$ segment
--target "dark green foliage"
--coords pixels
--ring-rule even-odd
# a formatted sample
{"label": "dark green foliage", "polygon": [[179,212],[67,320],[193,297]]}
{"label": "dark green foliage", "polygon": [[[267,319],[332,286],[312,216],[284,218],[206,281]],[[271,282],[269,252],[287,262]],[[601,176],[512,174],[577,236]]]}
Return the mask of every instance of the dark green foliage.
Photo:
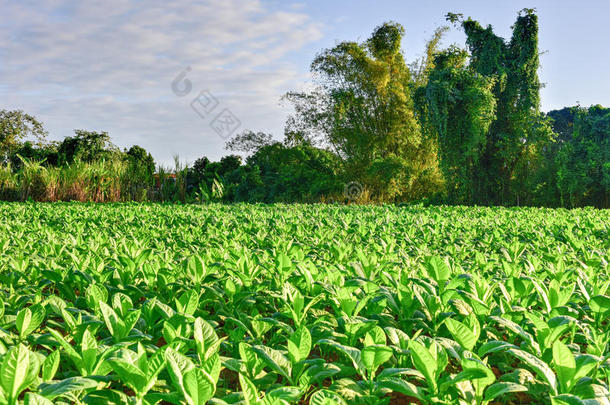
{"label": "dark green foliage", "polygon": [[559,143],[571,141],[573,133],[575,117],[579,110],[579,107],[565,107],[560,110],[554,110],[550,111],[546,114],[552,121],[553,130],[557,135],[557,140]]}
{"label": "dark green foliage", "polygon": [[247,181],[238,187],[236,193],[236,200],[249,201],[277,202],[319,201],[321,197],[337,194],[342,190],[342,185],[339,181],[336,171],[338,160],[336,156],[328,151],[307,145],[288,147],[280,143],[275,143],[263,147],[247,159],[247,166],[250,171],[245,173],[248,177]]}
{"label": "dark green foliage", "polygon": [[210,162],[208,158],[204,156],[195,160],[194,164],[187,171],[187,186],[189,191],[197,189],[200,184],[204,183],[205,179],[206,169]]}
{"label": "dark green foliage", "polygon": [[86,162],[93,162],[110,158],[112,154],[112,149],[116,149],[112,144],[109,136],[107,132],[98,132],[82,130],[75,130],[75,136],[65,138],[60,144],[58,150],[60,163],[71,163],[76,160],[80,160]]}
{"label": "dark green foliage", "polygon": [[135,200],[143,200],[148,193],[148,190],[152,188],[154,182],[155,164],[154,159],[150,153],[140,146],[134,145],[124,154],[128,165],[127,169],[129,173],[128,179],[131,198]]}
{"label": "dark green foliage", "polygon": [[58,164],[58,157],[57,142],[51,142],[46,144],[38,145],[35,144],[30,141],[26,141],[14,149],[9,158],[11,165],[16,169],[23,167],[23,158],[30,160],[42,162],[44,165],[55,166]]}
{"label": "dark green foliage", "polygon": [[418,104],[424,128],[429,136],[436,138],[439,146],[440,165],[446,180],[447,198],[454,203],[471,203],[477,201],[482,193],[482,186],[486,181],[488,174],[479,170],[488,140],[487,136],[491,123],[495,117],[496,102],[492,92],[492,87],[495,82],[493,78],[478,75],[466,65],[467,53],[459,48],[453,47],[445,51],[437,53],[434,62],[434,67],[430,74],[427,85],[418,89]]}
{"label": "dark green foliage", "polygon": [[539,112],[540,101],[539,94],[541,86],[538,77],[539,58],[538,45],[538,26],[537,17],[531,9],[521,11],[513,28],[513,35],[509,43],[494,34],[490,25],[485,30],[476,22],[469,19],[462,24],[467,36],[467,42],[471,55],[471,65],[475,72],[490,77],[494,77],[496,81],[493,91],[496,102],[496,118],[492,123],[488,133],[488,141],[485,148],[480,169],[487,173],[489,179],[484,186],[481,203],[510,204],[518,204],[517,195],[513,189],[517,188],[525,182],[525,178],[515,175],[520,166],[527,165],[530,160],[535,160],[540,148],[550,141],[554,135]]}
{"label": "dark green foliage", "polygon": [[143,148],[137,145],[133,145],[126,153],[127,157],[131,164],[136,167],[138,171],[141,171],[143,175],[150,177],[154,174],[155,167],[155,163],[152,155]]}
{"label": "dark green foliage", "polygon": [[[541,85],[537,74],[539,63],[537,17],[532,9],[524,9],[519,15],[513,29],[513,36],[508,42],[494,34],[491,26],[484,27],[470,18],[460,23],[466,34],[469,53],[452,48],[437,55],[436,65],[420,100],[424,119],[438,140],[441,153],[441,166],[448,182],[448,195],[451,202],[486,204],[520,204],[531,180],[531,169],[540,165],[543,158],[541,152],[552,140],[554,135],[547,120],[539,111],[540,102],[539,93]],[[456,14],[449,14],[448,19],[453,22],[461,21],[461,17]]]}
{"label": "dark green foliage", "polygon": [[[558,185],[561,195],[562,203],[570,207],[588,205],[603,207],[609,206],[610,194],[610,109],[598,105],[587,108],[575,108],[570,110],[573,115],[573,124],[560,122],[566,129],[560,150],[557,155]],[[569,129],[573,129],[571,135]]]}
{"label": "dark green foliage", "polygon": [[46,137],[47,133],[42,123],[33,116],[20,110],[8,110],[0,109],[0,163],[4,163],[11,158],[20,145],[20,142],[28,138],[33,138],[38,141],[42,141]]}
{"label": "dark green foliage", "polygon": [[294,146],[287,146],[278,142],[267,144],[260,144],[255,148],[250,149],[252,153],[243,165],[239,156],[233,155],[226,156],[217,162],[211,162],[205,157],[196,160],[192,167],[188,169],[187,181],[189,192],[210,195],[216,183],[223,185],[222,200],[229,202],[243,201],[254,202],[280,202],[318,201],[322,198],[341,193],[342,186],[335,170],[339,164],[336,156],[328,151],[305,144]]}

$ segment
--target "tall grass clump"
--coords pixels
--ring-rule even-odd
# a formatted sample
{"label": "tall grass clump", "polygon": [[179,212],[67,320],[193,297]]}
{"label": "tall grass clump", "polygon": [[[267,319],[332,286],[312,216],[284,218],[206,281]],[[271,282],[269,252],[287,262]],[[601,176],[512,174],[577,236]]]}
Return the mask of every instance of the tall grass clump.
{"label": "tall grass clump", "polygon": [[18,199],[17,181],[15,173],[13,171],[10,163],[4,165],[0,165],[0,199],[10,201]]}
{"label": "tall grass clump", "polygon": [[[125,160],[114,159],[86,162],[79,160],[60,166],[46,166],[45,162],[20,158],[22,163],[18,169],[8,163],[0,166],[0,200],[11,201],[38,201],[42,202],[63,201],[102,202],[137,201],[159,200],[168,201],[184,201],[186,193],[185,174],[162,173],[160,177],[165,178],[162,182],[161,193],[159,193],[152,173],[145,173],[136,166]],[[179,169],[184,172],[184,168]]]}

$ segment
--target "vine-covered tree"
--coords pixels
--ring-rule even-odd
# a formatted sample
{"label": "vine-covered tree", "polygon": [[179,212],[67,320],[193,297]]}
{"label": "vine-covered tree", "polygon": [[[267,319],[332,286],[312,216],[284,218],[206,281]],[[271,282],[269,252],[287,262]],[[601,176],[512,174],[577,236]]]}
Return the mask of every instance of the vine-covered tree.
{"label": "vine-covered tree", "polygon": [[495,79],[480,75],[467,65],[467,52],[454,46],[450,48],[437,54],[434,60],[434,67],[430,73],[427,85],[418,89],[417,97],[420,114],[426,134],[436,139],[439,145],[440,165],[446,180],[447,198],[453,203],[469,203],[477,200],[488,174],[480,172],[481,161],[487,145],[487,136],[490,126],[494,119],[496,102],[492,92]]}
{"label": "vine-covered tree", "polygon": [[[539,58],[537,17],[533,9],[523,9],[514,24],[512,38],[508,42],[494,33],[491,26],[484,27],[470,18],[463,20],[459,14],[448,14],[448,21],[461,22],[461,26],[466,34],[469,53],[469,64],[467,68],[461,68],[460,79],[466,82],[456,87],[457,77],[445,71],[447,81],[443,84],[442,73],[437,70],[436,79],[425,92],[427,104],[428,122],[436,130],[439,141],[446,144],[439,147],[447,152],[440,157],[446,161],[440,165],[446,168],[457,167],[461,159],[470,160],[475,176],[466,181],[468,173],[461,173],[462,180],[455,186],[471,188],[458,192],[462,197],[471,195],[465,202],[487,204],[519,204],[521,195],[525,190],[532,169],[540,164],[542,150],[554,137],[548,121],[540,112],[540,82],[538,76]],[[455,107],[455,99],[448,96],[468,83],[460,97],[473,97],[469,102],[474,104],[463,108],[483,113],[479,119]],[[447,126],[445,122],[461,122],[474,130],[466,136],[473,142],[466,146],[467,154],[462,157],[458,156],[465,150],[456,150],[453,145],[459,145],[465,135],[460,129]],[[492,121],[488,122],[491,110],[495,111]],[[463,168],[467,172],[472,169]]]}
{"label": "vine-covered tree", "polygon": [[524,179],[516,176],[516,169],[527,165],[530,160],[535,159],[541,147],[552,139],[553,134],[540,112],[540,92],[541,84],[538,77],[539,60],[538,39],[538,20],[534,9],[524,9],[520,13],[513,27],[513,35],[508,43],[493,33],[491,25],[484,28],[477,22],[470,19],[463,22],[462,26],[467,36],[467,44],[471,54],[471,65],[476,72],[482,75],[497,78],[493,90],[496,100],[496,118],[491,125],[483,159],[484,169],[489,175],[486,194],[491,202],[502,204],[517,203],[512,193],[513,183],[523,183]]}

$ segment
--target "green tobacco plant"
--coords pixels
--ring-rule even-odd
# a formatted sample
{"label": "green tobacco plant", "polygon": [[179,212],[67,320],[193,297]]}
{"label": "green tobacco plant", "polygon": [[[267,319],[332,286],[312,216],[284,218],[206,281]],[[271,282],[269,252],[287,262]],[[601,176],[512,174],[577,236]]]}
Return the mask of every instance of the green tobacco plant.
{"label": "green tobacco plant", "polygon": [[4,403],[11,405],[17,404],[20,394],[36,382],[41,363],[40,355],[29,350],[26,346],[19,344],[2,355],[0,366],[0,400]]}
{"label": "green tobacco plant", "polygon": [[165,365],[164,353],[160,350],[156,351],[152,356],[148,356],[142,344],[138,342],[137,353],[127,349],[122,349],[107,360],[113,371],[122,382],[134,391],[136,404],[142,404],[145,396],[155,383],[160,372],[164,369]]}
{"label": "green tobacco plant", "polygon": [[[0,404],[132,404],[222,405],[239,404],[387,405],[397,403],[488,405],[501,403],[608,404],[610,370],[610,300],[608,211],[588,209],[560,210],[521,208],[325,205],[247,205],[62,204],[0,203],[0,346]],[[100,183],[101,193],[113,189]]]}

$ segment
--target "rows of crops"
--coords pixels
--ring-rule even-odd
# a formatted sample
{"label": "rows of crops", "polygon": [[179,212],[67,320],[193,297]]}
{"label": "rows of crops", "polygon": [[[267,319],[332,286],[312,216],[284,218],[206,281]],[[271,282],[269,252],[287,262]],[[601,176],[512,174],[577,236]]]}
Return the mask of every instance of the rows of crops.
{"label": "rows of crops", "polygon": [[175,404],[386,404],[425,403],[468,404],[504,403],[609,404],[610,350],[610,272],[610,211],[579,210],[391,207],[213,205],[201,206],[44,204],[0,204],[0,403]]}

